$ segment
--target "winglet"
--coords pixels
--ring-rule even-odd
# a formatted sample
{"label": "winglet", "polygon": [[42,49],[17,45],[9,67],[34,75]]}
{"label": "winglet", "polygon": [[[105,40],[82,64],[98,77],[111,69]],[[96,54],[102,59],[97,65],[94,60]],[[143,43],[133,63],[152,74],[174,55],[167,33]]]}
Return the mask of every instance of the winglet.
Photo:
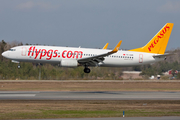
{"label": "winglet", "polygon": [[103,49],[107,49],[107,48],[109,44],[110,43],[106,43],[106,44],[103,48]]}
{"label": "winglet", "polygon": [[118,44],[116,46],[110,53],[115,53],[119,50],[122,40],[120,40]]}

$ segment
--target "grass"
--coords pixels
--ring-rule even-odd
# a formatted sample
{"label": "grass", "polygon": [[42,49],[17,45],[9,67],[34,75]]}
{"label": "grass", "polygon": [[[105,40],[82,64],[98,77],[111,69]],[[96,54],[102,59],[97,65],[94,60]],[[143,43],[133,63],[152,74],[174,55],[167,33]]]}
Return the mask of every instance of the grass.
{"label": "grass", "polygon": [[180,91],[180,82],[124,82],[120,81],[112,82],[82,82],[84,81],[78,82],[79,81],[72,82],[54,81],[50,82],[46,81],[40,82],[42,81],[34,81],[30,82],[22,81],[17,81],[11,82],[13,81],[7,82],[9,81],[1,81],[0,84],[0,90],[3,91]]}
{"label": "grass", "polygon": [[[16,119],[39,119],[56,118],[86,118],[103,117],[122,117],[123,115],[123,110],[117,111],[101,110],[97,111],[81,110],[41,110],[41,112],[17,112],[11,113],[1,114],[0,118],[1,120]],[[160,111],[154,110],[156,111],[150,111],[145,109],[141,109],[139,110],[125,110],[125,116],[128,117],[146,117],[163,116],[180,116],[180,110],[179,112],[175,111]]]}
{"label": "grass", "polygon": [[145,117],[152,116],[150,117],[161,116],[180,116],[180,101],[178,100],[128,100],[106,101],[95,100],[83,101],[75,101],[51,100],[47,101],[37,100],[31,101],[27,100],[13,101],[7,101],[3,100],[5,101],[0,101],[0,120],[17,119],[35,119],[56,118],[83,118],[104,117],[122,117],[123,115],[123,111],[125,111],[125,116],[128,117]]}

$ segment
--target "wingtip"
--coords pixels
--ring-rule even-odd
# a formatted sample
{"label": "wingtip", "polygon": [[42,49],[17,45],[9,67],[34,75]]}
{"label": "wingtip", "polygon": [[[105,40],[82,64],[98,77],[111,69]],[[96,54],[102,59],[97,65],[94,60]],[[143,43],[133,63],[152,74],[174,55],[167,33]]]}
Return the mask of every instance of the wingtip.
{"label": "wingtip", "polygon": [[106,44],[103,48],[103,49],[107,49],[107,48],[109,44],[110,43],[106,43]]}
{"label": "wingtip", "polygon": [[118,44],[116,46],[111,52],[112,53],[116,53],[119,49],[122,42],[122,40],[120,40]]}

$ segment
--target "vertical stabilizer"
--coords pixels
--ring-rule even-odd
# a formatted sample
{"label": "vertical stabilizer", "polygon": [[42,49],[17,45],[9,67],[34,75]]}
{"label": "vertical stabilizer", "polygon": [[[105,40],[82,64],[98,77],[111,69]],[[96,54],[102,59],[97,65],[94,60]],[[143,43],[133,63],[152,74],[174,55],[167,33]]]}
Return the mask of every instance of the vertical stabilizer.
{"label": "vertical stabilizer", "polygon": [[160,54],[164,54],[165,50],[166,50],[166,46],[167,46],[170,35],[173,28],[173,25],[175,24],[171,23],[167,23],[152,39],[144,46],[143,47],[130,50],[129,51],[145,52],[150,53]]}

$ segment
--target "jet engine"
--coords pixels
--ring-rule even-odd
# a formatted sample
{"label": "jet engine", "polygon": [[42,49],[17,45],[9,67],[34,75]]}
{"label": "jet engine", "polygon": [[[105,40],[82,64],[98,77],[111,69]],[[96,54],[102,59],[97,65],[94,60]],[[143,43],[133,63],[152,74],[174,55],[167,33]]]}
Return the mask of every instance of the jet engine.
{"label": "jet engine", "polygon": [[76,59],[70,59],[72,60],[67,59],[63,59],[62,61],[61,59],[60,65],[63,67],[77,67],[78,65],[78,63]]}

